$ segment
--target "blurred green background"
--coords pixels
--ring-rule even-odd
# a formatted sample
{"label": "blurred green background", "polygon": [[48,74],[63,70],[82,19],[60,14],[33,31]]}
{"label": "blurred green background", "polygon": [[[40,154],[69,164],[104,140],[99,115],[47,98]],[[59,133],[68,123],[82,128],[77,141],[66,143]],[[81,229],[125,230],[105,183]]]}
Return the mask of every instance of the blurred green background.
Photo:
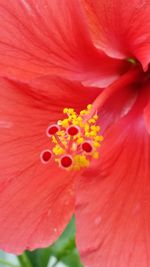
{"label": "blurred green background", "polygon": [[74,219],[73,217],[71,221],[62,235],[53,245],[47,248],[43,249],[38,249],[32,252],[27,251],[23,254],[17,257],[14,255],[5,253],[2,251],[0,251],[0,267],[7,267],[5,266],[12,267],[68,267],[83,267],[83,266],[80,261],[79,255],[76,248],[75,241],[75,228]]}

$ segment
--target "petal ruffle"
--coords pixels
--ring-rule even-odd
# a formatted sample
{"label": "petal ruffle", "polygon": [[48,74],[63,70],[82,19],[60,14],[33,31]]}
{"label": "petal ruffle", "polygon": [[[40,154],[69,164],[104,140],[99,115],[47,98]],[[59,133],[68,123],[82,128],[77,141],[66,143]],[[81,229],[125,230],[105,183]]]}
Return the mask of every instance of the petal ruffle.
{"label": "petal ruffle", "polygon": [[105,135],[104,142],[101,148],[101,157],[99,165],[94,165],[94,169],[87,171],[80,181],[80,185],[78,191],[78,198],[76,208],[77,238],[77,242],[81,257],[85,265],[95,267],[103,266],[112,267],[150,267],[150,238],[149,234],[150,228],[150,185],[149,181],[150,175],[150,136],[146,130],[140,105],[138,104],[136,108],[131,111],[128,115],[109,128]]}
{"label": "petal ruffle", "polygon": [[91,30],[92,36],[96,45],[105,51],[105,52],[113,57],[121,58],[128,57],[136,57],[142,64],[146,69],[150,61],[150,57],[149,53],[150,47],[150,30],[149,32],[150,24],[150,8],[149,1],[135,0],[131,1],[125,0],[107,0],[109,1],[101,0],[102,1],[94,0],[96,1],[88,0],[82,0],[82,2],[89,20],[89,26]]}
{"label": "petal ruffle", "polygon": [[98,96],[93,103],[93,110],[94,110],[99,113],[99,123],[101,126],[102,133],[103,132],[112,124],[116,123],[122,117],[123,117],[129,113],[137,99],[138,93],[136,89],[136,84],[135,82],[140,74],[138,70],[139,69],[132,69],[125,74],[120,77],[120,79],[119,79],[103,90],[101,90],[101,94],[98,95]]}
{"label": "petal ruffle", "polygon": [[52,164],[46,165],[42,164],[40,160],[40,154],[42,150],[49,147],[49,141],[45,133],[50,122],[57,120],[61,117],[61,112],[65,105],[79,109],[92,102],[98,91],[92,87],[91,91],[77,84],[73,85],[71,83],[56,79],[46,77],[35,81],[30,84],[25,84],[3,79],[0,80],[0,248],[13,253],[19,253],[26,249],[31,249],[46,246],[55,240],[61,233],[71,217],[74,210],[74,177]]}
{"label": "petal ruffle", "polygon": [[0,72],[4,75],[25,79],[33,78],[41,75],[54,74],[58,74],[66,78],[93,83],[98,80],[100,85],[103,87],[109,84],[119,76],[122,71],[122,61],[109,58],[104,54],[95,49],[90,39],[83,14],[78,0],[74,0],[70,1],[66,0],[57,0],[53,1],[43,0],[28,0],[24,1],[18,0],[11,1],[11,0],[6,1],[0,0]]}

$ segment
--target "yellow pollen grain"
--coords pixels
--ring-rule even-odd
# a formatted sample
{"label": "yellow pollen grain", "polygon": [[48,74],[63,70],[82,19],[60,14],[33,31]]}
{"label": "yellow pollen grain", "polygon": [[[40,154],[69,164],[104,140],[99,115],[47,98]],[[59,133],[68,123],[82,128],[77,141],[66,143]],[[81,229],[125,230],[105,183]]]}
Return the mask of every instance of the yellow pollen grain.
{"label": "yellow pollen grain", "polygon": [[63,113],[66,114],[68,112],[68,108],[64,108]]}
{"label": "yellow pollen grain", "polygon": [[100,131],[100,127],[95,125],[92,125],[91,128],[93,131],[98,132]]}
{"label": "yellow pollen grain", "polygon": [[103,141],[104,139],[105,138],[101,135],[99,135],[95,137],[95,141]]}
{"label": "yellow pollen grain", "polygon": [[94,159],[98,159],[99,157],[99,152],[94,152],[92,156],[93,156]]}
{"label": "yellow pollen grain", "polygon": [[74,166],[76,170],[77,167],[77,169],[85,167],[88,167],[89,165],[89,159],[88,161],[85,155],[78,155],[74,156],[74,162],[75,166]]}
{"label": "yellow pollen grain", "polygon": [[78,116],[80,117],[77,117],[77,121],[82,122],[82,117]]}
{"label": "yellow pollen grain", "polygon": [[98,115],[94,115],[93,118],[93,119],[97,120],[98,119]]}
{"label": "yellow pollen grain", "polygon": [[59,136],[63,136],[61,137],[65,136],[65,131],[58,131],[57,134]]}
{"label": "yellow pollen grain", "polygon": [[100,148],[100,143],[98,142],[93,142],[94,147],[98,148],[99,146]]}
{"label": "yellow pollen grain", "polygon": [[77,139],[77,144],[82,144],[84,142],[84,138],[82,137],[81,137]]}
{"label": "yellow pollen grain", "polygon": [[97,133],[96,131],[92,131],[88,134],[92,137],[94,137],[98,134]]}
{"label": "yellow pollen grain", "polygon": [[74,113],[71,117],[70,115],[70,119],[76,119],[77,117]]}
{"label": "yellow pollen grain", "polygon": [[64,150],[58,145],[56,145],[53,149],[53,153],[57,156],[58,155],[62,155],[64,152]]}
{"label": "yellow pollen grain", "polygon": [[69,114],[73,114],[75,112],[73,108],[69,108],[68,112]]}
{"label": "yellow pollen grain", "polygon": [[68,119],[63,119],[65,120],[61,121],[61,125],[66,128],[69,126],[69,123]]}
{"label": "yellow pollen grain", "polygon": [[84,128],[85,132],[88,132],[90,128],[89,124],[85,124]]}
{"label": "yellow pollen grain", "polygon": [[52,137],[52,142],[56,144],[57,144],[57,141],[53,135]]}
{"label": "yellow pollen grain", "polygon": [[96,123],[95,119],[92,118],[87,121],[91,124],[95,124]]}
{"label": "yellow pollen grain", "polygon": [[91,110],[92,109],[92,105],[90,103],[87,107],[88,110]]}
{"label": "yellow pollen grain", "polygon": [[80,112],[81,117],[82,116],[87,114],[87,111],[83,110]]}

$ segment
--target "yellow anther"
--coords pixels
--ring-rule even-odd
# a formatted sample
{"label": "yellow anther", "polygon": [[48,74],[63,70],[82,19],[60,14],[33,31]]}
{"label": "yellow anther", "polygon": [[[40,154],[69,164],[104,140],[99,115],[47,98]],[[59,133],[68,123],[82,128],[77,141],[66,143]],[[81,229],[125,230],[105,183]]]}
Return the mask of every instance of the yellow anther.
{"label": "yellow anther", "polygon": [[98,159],[99,157],[99,152],[94,152],[92,156],[93,156],[94,159]]}
{"label": "yellow anther", "polygon": [[82,120],[82,117],[78,116],[80,117],[77,117],[77,121],[82,122],[83,118]]}
{"label": "yellow anther", "polygon": [[75,114],[74,109],[70,108],[68,110],[68,114],[71,115]]}
{"label": "yellow anther", "polygon": [[85,138],[81,137],[77,139],[77,144],[82,144],[84,140],[84,139]]}
{"label": "yellow anther", "polygon": [[93,125],[92,124],[91,129],[96,132],[100,131],[100,127],[95,125]]}
{"label": "yellow anther", "polygon": [[98,136],[96,136],[95,139],[95,141],[103,141],[103,139],[104,139],[102,135]]}
{"label": "yellow anther", "polygon": [[82,110],[80,113],[81,116],[82,114],[82,116],[87,114],[87,111],[86,110]]}
{"label": "yellow anther", "polygon": [[85,132],[85,137],[90,137],[90,133],[89,132]]}
{"label": "yellow anther", "polygon": [[78,115],[74,114],[70,116],[70,119],[76,119],[78,117],[76,116]]}
{"label": "yellow anther", "polygon": [[88,132],[90,128],[89,124],[85,124],[84,128],[85,132]]}
{"label": "yellow anther", "polygon": [[57,135],[61,136],[64,136],[65,135],[65,131],[59,131],[58,130]]}
{"label": "yellow anther", "polygon": [[96,131],[92,131],[88,134],[92,137],[94,137],[98,134],[97,133]]}
{"label": "yellow anther", "polygon": [[74,161],[75,167],[74,165],[75,169],[77,168],[78,169],[85,167],[88,167],[89,165],[89,159],[88,161],[85,155],[77,155],[74,157]]}
{"label": "yellow anther", "polygon": [[100,143],[98,142],[93,142],[94,147],[96,148],[100,147]]}
{"label": "yellow anther", "polygon": [[97,120],[98,119],[98,115],[94,115],[93,118],[93,119]]}
{"label": "yellow anther", "polygon": [[68,112],[68,108],[64,108],[63,113],[66,114]]}
{"label": "yellow anther", "polygon": [[53,149],[53,153],[57,156],[58,155],[62,155],[64,152],[64,150],[58,145],[56,145]]}
{"label": "yellow anther", "polygon": [[63,119],[65,120],[61,121],[61,125],[66,128],[67,127],[69,126],[69,122],[68,119]]}
{"label": "yellow anther", "polygon": [[91,124],[95,124],[96,123],[95,119],[92,118],[87,121]]}
{"label": "yellow anther", "polygon": [[88,110],[91,110],[92,109],[92,105],[90,103],[87,107]]}
{"label": "yellow anther", "polygon": [[79,125],[80,123],[78,120],[74,119],[72,121],[73,126],[74,125]]}
{"label": "yellow anther", "polygon": [[56,144],[57,144],[57,142],[54,136],[52,136],[52,142]]}

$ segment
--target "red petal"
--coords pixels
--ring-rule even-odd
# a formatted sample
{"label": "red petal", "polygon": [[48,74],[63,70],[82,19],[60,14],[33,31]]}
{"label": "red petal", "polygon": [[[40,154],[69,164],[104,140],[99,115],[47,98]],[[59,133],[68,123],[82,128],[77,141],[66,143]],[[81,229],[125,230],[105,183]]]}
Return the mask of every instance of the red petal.
{"label": "red petal", "polygon": [[75,0],[70,1],[66,0],[59,1],[59,0],[52,1],[44,0],[29,0],[25,1],[15,0],[11,1],[11,0],[6,1],[0,0],[0,70],[3,75],[10,75],[22,79],[27,79],[46,74],[58,74],[65,77],[82,81],[88,81],[91,83],[98,80],[103,87],[109,84],[120,75],[122,63],[120,60],[111,59],[104,54],[97,51],[91,41],[86,26],[82,12],[81,13],[79,2]]}
{"label": "red petal", "polygon": [[137,98],[138,94],[137,88],[136,87],[135,80],[138,78],[139,74],[138,70],[134,69],[121,76],[121,78],[116,81],[102,91],[98,96],[93,103],[93,110],[97,110],[95,111],[99,113],[99,122],[101,127],[102,133],[108,126],[109,128],[111,124],[113,124],[117,121],[122,117],[128,114],[128,113],[132,108]]}
{"label": "red petal", "polygon": [[89,26],[91,30],[92,36],[96,45],[105,51],[105,52],[113,57],[123,58],[126,57],[136,57],[142,64],[145,69],[150,61],[150,30],[149,32],[150,24],[150,8],[149,1],[137,0],[131,0],[133,1],[126,0],[122,1],[118,0],[100,0],[102,1],[94,0],[96,1],[88,0],[82,0],[85,9],[88,17],[89,22]]}
{"label": "red petal", "polygon": [[150,101],[149,103],[146,107],[144,111],[144,115],[146,127],[150,135]]}
{"label": "red petal", "polygon": [[93,97],[97,94],[93,87],[87,95],[88,90],[77,84],[73,85],[71,83],[59,80],[55,78],[43,78],[43,79],[32,82],[32,86],[28,84],[18,83],[14,81],[0,80],[0,248],[13,253],[20,253],[25,249],[31,249],[46,246],[55,240],[61,233],[71,217],[74,210],[74,176],[60,169],[53,164],[42,164],[40,160],[40,154],[43,149],[49,148],[49,140],[46,135],[46,130],[49,122],[59,119],[61,112],[65,105],[82,109],[84,105],[92,101]]}
{"label": "red petal", "polygon": [[76,211],[77,233],[77,242],[80,253],[85,266],[100,267],[98,266],[109,267],[146,267],[150,266],[150,237],[149,233],[150,229],[150,184],[149,180],[150,176],[150,136],[146,131],[141,110],[138,110],[143,107],[138,104],[128,115],[115,124],[106,132],[103,144],[101,148],[101,157],[99,165],[94,165],[92,169],[86,172],[80,181]]}

